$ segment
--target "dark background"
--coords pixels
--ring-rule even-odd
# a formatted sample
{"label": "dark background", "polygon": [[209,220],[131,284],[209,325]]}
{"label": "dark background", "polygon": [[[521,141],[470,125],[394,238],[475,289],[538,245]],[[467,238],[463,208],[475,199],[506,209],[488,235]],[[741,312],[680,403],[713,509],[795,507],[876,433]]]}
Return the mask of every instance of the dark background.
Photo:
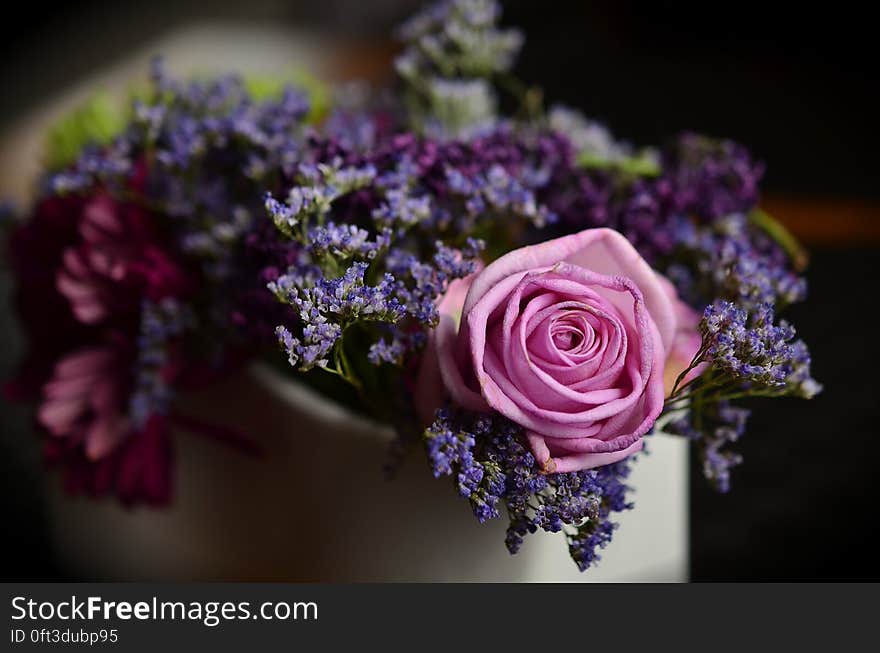
{"label": "dark background", "polygon": [[[874,21],[843,5],[781,5],[747,0],[733,3],[535,2],[506,2],[505,22],[526,28],[527,40],[518,70],[522,78],[543,85],[547,99],[581,107],[587,115],[606,121],[618,135],[639,144],[657,143],[685,128],[740,140],[769,165],[763,188],[769,194],[868,206],[862,222],[836,228],[834,212],[806,234],[812,257],[809,304],[793,307],[788,315],[813,350],[815,376],[827,390],[812,403],[785,400],[754,404],[753,419],[740,448],[747,462],[734,473],[734,492],[722,497],[710,491],[695,468],[692,480],[692,579],[697,580],[783,580],[880,579],[874,522],[880,495],[874,472],[880,462],[876,371],[880,357],[875,316],[878,242],[869,222],[878,213],[878,108]],[[277,21],[308,25],[387,50],[388,28],[418,4],[406,0],[294,2],[194,2],[155,0],[149,3],[68,2],[52,11],[44,5],[18,5],[19,16],[5,24],[0,57],[0,125],[51,97],[57,88],[100,67],[102,61],[142,45],[171,28],[207,19]],[[0,508],[5,528],[4,580],[66,577],[44,544],[44,524],[34,501],[40,484],[35,447],[26,448],[25,412],[1,405]],[[10,334],[11,315],[0,316],[0,371],[7,373],[16,353],[16,342]],[[5,275],[0,292],[8,293]]]}

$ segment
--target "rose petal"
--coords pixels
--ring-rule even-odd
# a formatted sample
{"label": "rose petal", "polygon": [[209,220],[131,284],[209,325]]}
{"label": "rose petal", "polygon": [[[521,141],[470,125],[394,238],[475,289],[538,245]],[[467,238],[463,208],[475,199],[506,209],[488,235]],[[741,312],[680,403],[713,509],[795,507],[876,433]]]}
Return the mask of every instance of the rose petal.
{"label": "rose petal", "polygon": [[648,310],[659,331],[664,347],[670,348],[675,328],[675,315],[656,273],[620,233],[606,228],[590,229],[535,245],[512,251],[493,262],[475,278],[470,287],[463,309],[465,315],[469,314],[473,306],[501,282],[520,272],[549,267],[561,261],[566,261],[601,274],[612,276],[620,275],[629,278],[641,291]]}

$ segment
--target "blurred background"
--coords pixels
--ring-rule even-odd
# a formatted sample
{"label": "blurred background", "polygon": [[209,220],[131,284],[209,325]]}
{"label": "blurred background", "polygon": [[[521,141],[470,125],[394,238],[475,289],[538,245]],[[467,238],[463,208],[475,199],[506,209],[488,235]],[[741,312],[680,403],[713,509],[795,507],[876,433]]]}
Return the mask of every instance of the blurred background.
{"label": "blurred background", "polygon": [[[880,351],[874,325],[880,219],[877,65],[869,17],[833,8],[769,8],[769,3],[744,0],[719,7],[716,3],[603,1],[537,3],[506,1],[504,22],[525,28],[528,37],[516,71],[524,80],[542,85],[548,102],[565,102],[608,124],[616,135],[638,144],[658,143],[685,128],[741,141],[768,164],[762,205],[782,221],[811,249],[810,300],[787,314],[813,350],[814,375],[826,389],[815,401],[756,402],[748,434],[739,446],[746,462],[734,472],[732,493],[720,497],[708,488],[695,468],[691,480],[690,575],[693,580],[880,580],[874,520],[880,495],[875,470],[880,463],[876,369]],[[49,11],[43,4],[19,4],[14,26],[7,21],[0,59],[0,177],[3,192],[24,203],[36,168],[39,134],[59,111],[96,83],[111,86],[143,72],[150,55],[163,52],[172,66],[185,60],[195,68],[226,67],[305,68],[337,80],[361,76],[377,83],[387,82],[395,47],[389,29],[420,4],[410,0],[230,1],[168,0],[134,3],[71,0]],[[77,579],[52,555],[38,498],[45,480],[39,468],[36,442],[29,436],[26,410],[0,403],[0,503],[7,553],[0,569],[2,579]],[[19,351],[13,316],[4,308],[0,315],[0,376],[7,377]],[[0,306],[8,306],[9,280],[4,270],[0,279]]]}

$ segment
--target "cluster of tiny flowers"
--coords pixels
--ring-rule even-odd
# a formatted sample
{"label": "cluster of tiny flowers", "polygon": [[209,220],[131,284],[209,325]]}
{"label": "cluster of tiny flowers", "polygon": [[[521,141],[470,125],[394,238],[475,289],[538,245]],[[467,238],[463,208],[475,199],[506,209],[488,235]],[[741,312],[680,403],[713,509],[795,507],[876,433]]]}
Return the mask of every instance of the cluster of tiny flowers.
{"label": "cluster of tiny flowers", "polygon": [[468,499],[475,516],[481,523],[499,516],[498,505],[504,492],[504,475],[492,461],[478,461],[474,456],[477,439],[475,434],[462,429],[451,420],[451,414],[439,410],[436,421],[425,431],[425,439],[428,456],[435,477],[453,475],[460,495]]}
{"label": "cluster of tiny flowers", "polygon": [[[528,175],[521,175],[517,178],[508,173],[501,165],[491,165],[486,174],[474,174],[466,176],[456,169],[450,168],[446,171],[449,191],[461,198],[468,216],[475,220],[488,214],[512,214],[524,218],[539,228],[556,221],[556,217],[544,204],[539,204],[532,189],[527,184]],[[535,173],[534,177],[528,180],[532,186],[541,186],[547,182]]]}
{"label": "cluster of tiny flowers", "polygon": [[328,365],[328,355],[336,344],[346,326],[358,320],[394,323],[403,317],[405,311],[395,295],[396,282],[389,273],[375,286],[365,284],[364,278],[368,265],[362,262],[355,262],[338,278],[318,278],[311,284],[303,284],[303,277],[296,273],[280,276],[278,280],[269,284],[270,290],[275,293],[279,300],[296,308],[302,335],[302,339],[295,337],[285,326],[278,326],[276,333],[282,346],[287,353],[291,364],[305,371],[315,366],[324,367]]}
{"label": "cluster of tiny flowers", "polygon": [[[330,164],[300,165],[299,182],[284,203],[267,196],[266,207],[279,232],[301,246],[301,257],[287,272],[270,282],[270,288],[281,301],[298,307],[298,324],[275,330],[291,361],[302,369],[327,366],[328,356],[345,327],[357,321],[395,323],[406,316],[422,326],[414,331],[420,337],[394,337],[375,341],[365,356],[369,362],[401,364],[407,355],[419,349],[426,329],[437,323],[436,299],[445,292],[450,282],[474,272],[482,241],[465,237],[463,248],[452,248],[437,240],[433,254],[424,255],[422,243],[436,226],[433,220],[434,206],[429,195],[422,193],[419,168],[404,154],[375,166],[372,162],[346,167],[338,156]],[[371,300],[381,303],[381,310],[341,313],[335,310],[319,310],[313,295],[327,296],[325,288],[347,287],[340,271],[348,268],[348,275],[356,272],[361,281],[366,273],[383,279],[372,291]],[[373,223],[353,223],[362,213],[352,212],[351,204],[360,200]],[[419,230],[418,238],[411,237],[413,230]]]}
{"label": "cluster of tiny flowers", "polygon": [[543,474],[522,438],[521,428],[496,415],[477,415],[441,408],[432,424],[424,433],[426,449],[435,476],[453,476],[460,495],[468,499],[476,518],[481,522],[498,517],[500,505],[505,507],[510,519],[505,542],[510,553],[518,552],[526,535],[540,531],[566,533],[572,558],[582,571],[598,559],[597,550],[609,542],[615,526],[610,520],[611,514],[632,507],[626,500],[628,466],[626,462],[606,466],[599,469],[560,474]]}
{"label": "cluster of tiny flowers", "polygon": [[448,77],[477,77],[510,70],[523,43],[523,34],[516,29],[498,29],[497,23],[501,15],[501,5],[495,0],[445,0],[433,4],[404,23],[398,30],[398,35],[408,46],[404,55],[419,59],[414,63],[430,70],[435,70]]}
{"label": "cluster of tiny flowers", "polygon": [[771,304],[763,303],[746,308],[728,300],[717,300],[705,308],[699,327],[703,343],[691,367],[707,362],[710,368],[670,397],[672,409],[683,411],[664,427],[668,432],[685,436],[696,442],[705,477],[718,491],[727,492],[730,486],[730,470],[741,462],[742,457],[726,448],[743,434],[749,411],[731,405],[731,399],[747,396],[791,396],[810,398],[821,391],[821,386],[811,377],[809,352],[802,340],[794,340],[795,330],[785,321],[775,322],[775,312]]}
{"label": "cluster of tiny flowers", "polygon": [[317,220],[319,225],[335,200],[353,191],[367,186],[375,179],[376,169],[371,165],[361,167],[343,166],[341,160],[337,158],[329,163],[311,164],[301,164],[298,169],[301,185],[295,186],[289,191],[287,199],[283,202],[278,201],[269,192],[265,199],[265,208],[281,233],[289,237],[297,237],[294,228],[302,223],[309,224],[312,219]]}
{"label": "cluster of tiny flowers", "polygon": [[379,365],[383,363],[388,363],[396,365],[401,365],[408,346],[403,340],[396,338],[392,338],[390,343],[382,336],[377,342],[370,346],[367,356],[368,360],[374,365]]}
{"label": "cluster of tiny flowers", "polygon": [[50,193],[60,195],[86,191],[97,183],[101,183],[111,186],[115,185],[132,170],[131,145],[126,139],[121,138],[108,147],[100,148],[89,146],[84,148],[72,167],[53,174],[46,180],[46,190]]}
{"label": "cluster of tiny flowers", "polygon": [[382,334],[376,342],[368,348],[367,360],[374,365],[380,365],[386,363],[400,367],[404,365],[408,355],[413,352],[421,351],[427,341],[427,333],[421,329],[401,328],[399,324],[382,324],[377,326]]}
{"label": "cluster of tiny flowers", "polygon": [[494,75],[507,72],[512,66],[523,42],[522,34],[518,30],[497,28],[501,11],[499,3],[494,0],[448,0],[433,4],[401,26],[397,34],[405,44],[404,52],[395,60],[396,70],[408,87],[413,108],[411,119],[415,127],[436,138],[467,138],[491,129],[496,121],[496,98],[488,79]]}
{"label": "cluster of tiny flowers", "polygon": [[597,551],[605,548],[611,541],[617,524],[606,519],[591,521],[578,528],[576,535],[569,538],[569,553],[579,570],[583,572],[600,561],[601,557]]}
{"label": "cluster of tiny flowers", "polygon": [[696,428],[689,414],[672,421],[666,427],[667,432],[683,436],[697,443],[699,457],[704,475],[714,489],[722,493],[729,492],[731,483],[731,469],[742,463],[742,455],[725,448],[730,444],[735,442],[743,435],[750,412],[748,409],[733,406],[728,402],[722,401],[710,406],[708,410],[701,412],[702,428]]}
{"label": "cluster of tiny flowers", "polygon": [[403,250],[394,249],[389,252],[387,259],[387,268],[394,277],[398,279],[397,296],[409,315],[423,325],[430,327],[435,326],[438,320],[436,301],[446,290],[450,281],[470,275],[476,268],[475,260],[484,246],[482,241],[471,239],[463,250],[449,248],[438,242],[433,257],[427,262],[423,262],[416,256]]}
{"label": "cluster of tiny flowers", "polygon": [[672,176],[677,193],[678,208],[683,212],[709,221],[737,213],[747,212],[757,204],[760,183],[765,167],[754,161],[746,148],[732,141],[713,139],[697,134],[686,133],[679,138],[672,149],[666,152],[666,167]]}
{"label": "cluster of tiny flowers", "polygon": [[258,179],[269,172],[280,168],[292,173],[292,166],[298,159],[296,134],[302,134],[304,121],[310,109],[309,99],[303,91],[290,85],[282,88],[277,97],[256,103],[243,78],[233,75],[182,82],[169,76],[160,60],[155,60],[151,78],[156,92],[155,103],[137,108],[136,116],[140,117],[147,138],[152,140],[158,162],[170,169],[181,171],[189,170],[214,149],[240,151],[245,174]]}
{"label": "cluster of tiny flowers", "polygon": [[747,308],[752,308],[765,303],[784,306],[803,300],[807,292],[806,281],[792,270],[784,254],[764,237],[757,235],[744,214],[736,213],[717,219],[713,225],[700,228],[690,222],[685,222],[680,225],[678,242],[699,257],[697,270],[701,278],[711,281],[712,291],[716,296],[728,298]]}
{"label": "cluster of tiny flowers", "polygon": [[660,172],[659,152],[652,150],[636,152],[630,144],[615,139],[612,133],[605,125],[588,119],[579,111],[557,104],[548,111],[547,122],[552,130],[567,136],[577,155],[579,163],[586,167],[602,168],[616,166],[645,173],[656,174]]}
{"label": "cluster of tiny flowers", "polygon": [[809,354],[802,340],[793,342],[795,331],[785,320],[774,325],[774,310],[770,304],[759,304],[751,313],[730,302],[721,300],[709,305],[705,310],[700,327],[707,359],[718,369],[740,381],[765,387],[782,389],[788,393],[810,397],[818,390],[818,385],[809,375]]}
{"label": "cluster of tiny flowers", "polygon": [[138,351],[134,371],[134,388],[129,401],[129,415],[137,429],[143,428],[150,416],[154,414],[165,415],[174,394],[165,370],[171,361],[169,350],[169,343],[194,326],[194,315],[191,309],[174,299],[167,298],[158,302],[144,301],[141,308],[140,333],[136,342]]}
{"label": "cluster of tiny flowers", "polygon": [[306,240],[308,250],[318,259],[329,254],[338,259],[372,259],[390,243],[390,233],[385,231],[371,241],[369,232],[354,225],[348,224],[337,225],[332,221],[324,225],[310,229]]}
{"label": "cluster of tiny flowers", "polygon": [[[384,201],[372,212],[372,216],[376,223],[387,228],[397,225],[404,227],[410,227],[426,220],[432,216],[432,203],[430,197],[426,195],[418,196],[412,196],[406,187],[391,187],[385,192]],[[391,182],[390,178],[385,178],[385,183]]]}
{"label": "cluster of tiny flowers", "polygon": [[153,69],[153,93],[147,103],[135,105],[135,122],[126,137],[134,142],[138,150],[150,152],[156,165],[151,172],[150,195],[165,206],[169,214],[190,222],[195,230],[208,217],[221,222],[231,218],[233,189],[242,188],[241,183],[231,184],[236,177],[253,185],[240,193],[253,211],[267,177],[281,170],[290,175],[299,161],[309,107],[308,97],[298,89],[289,86],[281,89],[278,97],[256,102],[248,90],[246,80],[234,75],[185,82],[169,77],[159,60]]}

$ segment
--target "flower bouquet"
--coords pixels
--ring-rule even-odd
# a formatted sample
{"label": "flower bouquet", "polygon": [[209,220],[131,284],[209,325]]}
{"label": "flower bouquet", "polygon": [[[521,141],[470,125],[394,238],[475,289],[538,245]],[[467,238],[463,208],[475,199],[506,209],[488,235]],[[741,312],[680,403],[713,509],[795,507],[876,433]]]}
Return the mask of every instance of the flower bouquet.
{"label": "flower bouquet", "polygon": [[478,521],[507,520],[506,547],[513,554],[537,531],[564,533],[572,561],[582,571],[593,565],[615,532],[615,513],[633,508],[626,483],[632,461],[656,432],[692,440],[708,481],[724,493],[740,457],[728,447],[743,433],[748,412],[738,401],[748,397],[814,396],[821,388],[810,376],[809,352],[777,312],[805,296],[804,254],[792,237],[757,205],[763,166],[734,142],[685,133],[659,149],[631,147],[573,109],[544,106],[542,94],[510,73],[523,35],[498,26],[499,6],[488,0],[448,0],[431,5],[399,28],[398,84],[377,94],[326,88],[317,80],[282,81],[231,76],[190,80],[172,78],[157,59],[148,86],[121,109],[96,100],[72,115],[50,134],[50,154],[38,201],[26,219],[9,221],[9,259],[17,281],[17,308],[31,347],[18,375],[5,388],[9,399],[34,401],[47,463],[61,471],[68,492],[112,497],[127,505],[172,503],[173,429],[184,427],[251,454],[260,448],[252,434],[217,421],[196,419],[178,410],[179,398],[258,359],[299,378],[327,398],[395,429],[386,472],[426,462],[435,477],[447,480]]}

